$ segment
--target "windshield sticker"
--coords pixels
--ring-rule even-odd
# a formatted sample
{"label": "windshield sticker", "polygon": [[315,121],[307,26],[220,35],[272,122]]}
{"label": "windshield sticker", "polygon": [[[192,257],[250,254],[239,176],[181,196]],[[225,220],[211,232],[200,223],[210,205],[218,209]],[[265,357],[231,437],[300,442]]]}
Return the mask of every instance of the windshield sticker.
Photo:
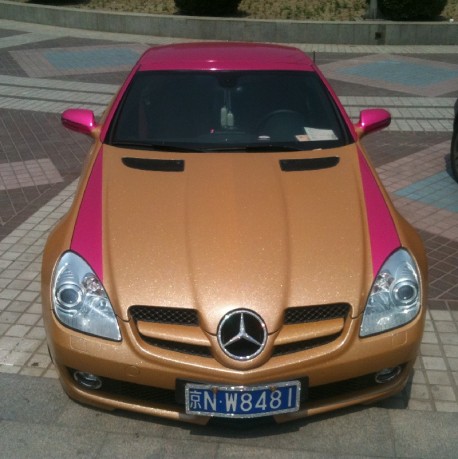
{"label": "windshield sticker", "polygon": [[311,140],[309,136],[304,134],[300,134],[302,135],[297,135],[295,136],[297,140],[297,141],[302,142],[307,142]]}
{"label": "windshield sticker", "polygon": [[314,141],[318,141],[337,140],[338,139],[333,130],[326,129],[322,129],[309,127],[304,127],[305,131],[309,139],[310,140]]}

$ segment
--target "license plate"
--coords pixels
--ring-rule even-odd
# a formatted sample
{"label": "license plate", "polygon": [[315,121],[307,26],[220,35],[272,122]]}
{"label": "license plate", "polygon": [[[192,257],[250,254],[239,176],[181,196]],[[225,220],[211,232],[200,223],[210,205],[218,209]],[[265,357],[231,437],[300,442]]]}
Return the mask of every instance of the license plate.
{"label": "license plate", "polygon": [[186,384],[185,389],[186,413],[189,414],[218,417],[251,418],[297,411],[299,407],[301,386],[299,381],[291,381],[266,385],[254,386],[230,386],[208,385],[190,383]]}

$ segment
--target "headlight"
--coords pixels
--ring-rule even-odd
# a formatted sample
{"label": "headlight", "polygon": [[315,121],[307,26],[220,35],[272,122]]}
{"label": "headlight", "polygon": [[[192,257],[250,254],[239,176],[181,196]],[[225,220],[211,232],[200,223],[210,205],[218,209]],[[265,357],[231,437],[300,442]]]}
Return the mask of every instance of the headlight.
{"label": "headlight", "polygon": [[70,328],[89,334],[117,341],[122,340],[117,320],[110,302],[100,281],[86,262],[73,252],[66,252],[60,259],[54,271],[52,290],[52,302],[54,311],[59,321]]}
{"label": "headlight", "polygon": [[373,284],[366,306],[360,331],[362,337],[380,333],[399,327],[413,320],[419,311],[421,302],[419,275],[417,267],[413,259],[405,249],[399,249],[388,258],[380,270]]}

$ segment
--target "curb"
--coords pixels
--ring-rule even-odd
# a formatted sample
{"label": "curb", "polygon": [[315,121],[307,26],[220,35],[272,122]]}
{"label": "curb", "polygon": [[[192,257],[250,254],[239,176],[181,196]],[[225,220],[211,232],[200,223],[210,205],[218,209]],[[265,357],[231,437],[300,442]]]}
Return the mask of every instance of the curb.
{"label": "curb", "polygon": [[328,22],[312,21],[268,20],[192,17],[187,16],[151,15],[132,13],[121,13],[20,3],[4,0],[0,0],[0,19],[105,32],[179,38],[214,40],[226,40],[292,43],[359,45],[458,45],[458,23],[440,22],[345,21]]}

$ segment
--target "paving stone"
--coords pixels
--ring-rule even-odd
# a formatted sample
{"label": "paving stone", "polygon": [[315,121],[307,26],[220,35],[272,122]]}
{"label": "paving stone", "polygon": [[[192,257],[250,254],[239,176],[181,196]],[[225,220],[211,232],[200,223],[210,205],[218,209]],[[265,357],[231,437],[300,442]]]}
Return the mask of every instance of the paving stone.
{"label": "paving stone", "polygon": [[452,387],[442,386],[432,384],[430,390],[431,388],[431,393],[434,400],[449,401],[456,401],[456,397],[454,391]]}
{"label": "paving stone", "polygon": [[417,369],[413,372],[412,378],[412,382],[417,384],[421,385],[426,383],[426,379],[425,374],[424,372]]}
{"label": "paving stone", "polygon": [[[406,411],[402,412],[390,413],[392,424],[394,429],[393,434],[395,438],[396,451],[397,457],[406,457],[415,458],[426,457],[449,458],[454,457],[458,448],[458,433],[456,429],[456,415],[453,413],[448,414],[428,413],[428,416],[422,417],[413,412]],[[434,425],[441,426],[435,430],[430,427]]]}
{"label": "paving stone", "polygon": [[421,344],[421,354],[424,356],[441,356],[442,354],[442,349],[439,345],[433,344]]}
{"label": "paving stone", "polygon": [[412,384],[410,392],[410,396],[412,399],[427,400],[431,398],[429,391],[428,385],[426,384]]}
{"label": "paving stone", "polygon": [[458,404],[449,402],[439,401],[435,401],[434,403],[436,410],[436,411],[440,412],[449,413],[458,413]]}
{"label": "paving stone", "polygon": [[458,346],[450,345],[444,345],[443,347],[446,356],[449,357],[457,358],[458,356]]}
{"label": "paving stone", "polygon": [[409,410],[416,411],[435,411],[435,406],[434,406],[432,401],[428,400],[409,399],[408,406]]}
{"label": "paving stone", "polygon": [[450,367],[453,371],[458,371],[458,358],[448,358],[448,362]]}
{"label": "paving stone", "polygon": [[440,334],[443,333],[457,333],[458,329],[455,323],[451,322],[446,322],[436,321],[435,324],[437,330]]}
{"label": "paving stone", "polygon": [[[453,320],[452,319],[451,313],[448,311],[436,311],[432,310],[434,311],[430,311],[431,315],[432,316],[434,320],[441,321],[445,321],[443,320],[449,321]],[[453,268],[451,265],[450,268]]]}
{"label": "paving stone", "polygon": [[435,371],[429,370],[431,371],[426,371],[427,378],[429,383],[431,384],[442,385],[450,386],[451,385],[451,381],[449,375],[446,371]]}
{"label": "paving stone", "polygon": [[454,371],[453,373],[452,371],[452,374],[454,378],[456,386],[458,387],[458,371]]}
{"label": "paving stone", "polygon": [[425,331],[423,336],[422,343],[433,344],[434,344],[438,343],[438,339],[436,333],[434,332],[429,332]]}
{"label": "paving stone", "polygon": [[458,345],[458,332],[454,332],[456,333],[441,333],[440,335],[440,339],[443,344]]}
{"label": "paving stone", "polygon": [[433,357],[423,356],[422,358],[423,364],[425,369],[430,370],[445,370],[447,369],[445,361],[445,359],[441,357]]}

